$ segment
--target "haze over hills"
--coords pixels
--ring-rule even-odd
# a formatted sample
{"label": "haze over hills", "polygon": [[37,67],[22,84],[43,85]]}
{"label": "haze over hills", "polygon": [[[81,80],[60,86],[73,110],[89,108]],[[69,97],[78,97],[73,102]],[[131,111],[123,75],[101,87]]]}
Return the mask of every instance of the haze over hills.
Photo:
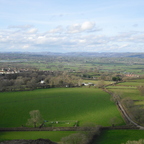
{"label": "haze over hills", "polygon": [[100,53],[96,52],[70,52],[66,53],[52,52],[1,52],[2,55],[2,53],[5,54],[24,54],[39,56],[47,56],[45,55],[50,56],[78,56],[93,57],[131,57],[144,58],[144,53],[136,53],[128,52],[124,53],[110,52],[104,52]]}

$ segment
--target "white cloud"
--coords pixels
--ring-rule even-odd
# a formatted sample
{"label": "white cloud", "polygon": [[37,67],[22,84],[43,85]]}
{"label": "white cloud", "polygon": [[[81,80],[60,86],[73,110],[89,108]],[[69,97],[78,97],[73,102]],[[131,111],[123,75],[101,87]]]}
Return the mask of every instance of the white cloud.
{"label": "white cloud", "polygon": [[27,33],[36,33],[38,30],[36,28],[32,28],[28,30]]}
{"label": "white cloud", "polygon": [[86,43],[86,40],[82,39],[81,40],[80,38],[79,43]]}
{"label": "white cloud", "polygon": [[87,32],[91,32],[89,31],[93,32],[91,31],[97,31],[102,30],[100,28],[96,28],[95,23],[93,22],[87,21],[81,24],[77,24],[79,23],[68,26],[67,32],[70,33],[76,33]]}
{"label": "white cloud", "polygon": [[70,26],[68,26],[68,31],[66,32],[71,33],[77,33],[81,32],[81,28],[80,24],[74,24]]}
{"label": "white cloud", "polygon": [[98,33],[84,33],[97,28],[96,27],[95,24],[90,22],[83,22],[85,23],[71,25],[71,29],[68,29],[69,33],[66,33],[67,29],[65,29],[61,26],[59,26],[54,29],[47,32],[40,33],[36,28],[32,27],[27,28],[23,30],[12,29],[8,29],[1,31],[0,32],[0,48],[1,52],[5,47],[5,51],[11,50],[16,51],[36,51],[34,50],[41,51],[64,51],[95,51],[99,52],[108,51],[129,51],[127,50],[131,49],[131,51],[136,51],[136,49],[131,47],[136,47],[136,48],[141,50],[142,52],[144,45],[144,32],[139,32],[137,31],[121,33],[117,35],[113,36],[98,35]]}
{"label": "white cloud", "polygon": [[57,26],[56,28],[49,31],[47,32],[52,33],[62,33],[63,31],[63,30],[62,26]]}
{"label": "white cloud", "polygon": [[28,45],[24,45],[22,48],[22,49],[26,49],[30,48],[30,45],[26,44]]}
{"label": "white cloud", "polygon": [[86,30],[90,30],[94,28],[95,27],[95,23],[87,21],[88,22],[84,22],[81,26],[81,28],[84,32]]}

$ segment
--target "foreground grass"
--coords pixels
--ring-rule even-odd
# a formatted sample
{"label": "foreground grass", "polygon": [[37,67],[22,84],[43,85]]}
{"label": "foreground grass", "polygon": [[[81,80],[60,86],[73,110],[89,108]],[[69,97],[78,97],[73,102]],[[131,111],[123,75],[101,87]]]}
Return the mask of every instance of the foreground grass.
{"label": "foreground grass", "polygon": [[[129,140],[131,141],[135,140],[144,139],[144,131],[140,130],[103,130],[99,136],[95,138],[95,142],[94,140],[93,144],[120,144],[125,143]],[[69,131],[32,131],[24,132],[20,131],[22,132],[0,132],[0,141],[10,140],[19,139],[40,139],[38,138],[50,139],[52,141],[56,142],[60,142],[61,138],[65,137],[74,133],[76,133],[77,132]]]}
{"label": "foreground grass", "polygon": [[144,139],[144,131],[140,130],[106,130],[102,131],[101,135],[97,137],[94,143],[92,144],[120,144],[125,143],[129,140],[131,141],[135,140]]}
{"label": "foreground grass", "polygon": [[23,139],[29,140],[31,139],[33,140],[41,138],[46,139],[50,139],[52,141],[56,142],[60,142],[61,138],[64,137],[65,137],[74,133],[76,132],[70,131],[26,131],[28,132],[24,131],[20,131],[18,132],[0,132],[0,141],[10,140]]}
{"label": "foreground grass", "polygon": [[55,88],[53,89],[44,89],[31,91],[17,92],[10,92],[0,93],[0,111],[1,109],[0,118],[0,127],[19,127],[22,125],[26,125],[27,120],[29,117],[29,112],[32,110],[40,110],[41,114],[45,120],[52,121],[53,121],[76,120],[80,122],[80,126],[81,126],[86,123],[91,122],[92,122],[98,125],[106,126],[110,126],[111,124],[109,123],[111,118],[116,117],[120,119],[121,121],[120,125],[121,125],[125,124],[121,117],[120,113],[114,103],[110,101],[110,97],[111,96],[99,89],[89,88]]}

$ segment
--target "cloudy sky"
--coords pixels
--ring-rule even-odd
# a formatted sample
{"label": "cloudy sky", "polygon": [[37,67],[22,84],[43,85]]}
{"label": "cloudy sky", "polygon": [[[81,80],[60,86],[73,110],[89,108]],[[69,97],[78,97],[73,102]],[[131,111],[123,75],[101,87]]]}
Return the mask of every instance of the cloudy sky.
{"label": "cloudy sky", "polygon": [[0,0],[0,52],[46,52],[44,51],[51,52],[144,52],[144,0]]}

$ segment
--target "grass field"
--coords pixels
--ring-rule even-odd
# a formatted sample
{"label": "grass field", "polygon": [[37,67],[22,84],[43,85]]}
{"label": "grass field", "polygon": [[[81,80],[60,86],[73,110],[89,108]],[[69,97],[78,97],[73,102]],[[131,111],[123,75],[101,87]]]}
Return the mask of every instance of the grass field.
{"label": "grass field", "polygon": [[82,83],[92,83],[97,85],[99,82],[103,82],[104,85],[106,85],[114,83],[114,81],[102,81],[98,80],[100,81],[96,80],[83,80]]}
{"label": "grass field", "polygon": [[128,86],[132,86],[136,87],[142,85],[144,85],[144,83],[142,82],[138,82],[133,81],[129,82],[126,82],[120,83],[117,85]]}
{"label": "grass field", "polygon": [[144,131],[140,130],[104,130],[99,137],[98,136],[93,144],[120,144],[125,143],[129,140],[132,141],[142,139],[144,139]]}
{"label": "grass field", "polygon": [[144,100],[144,97],[140,95],[140,93],[138,89],[137,90],[137,86],[144,85],[144,79],[137,79],[133,80],[130,80],[126,82],[118,83],[118,84],[114,86],[110,86],[106,87],[107,89],[113,92],[119,93],[122,99],[123,98],[128,97],[134,100]]}
{"label": "grass field", "polygon": [[76,132],[70,131],[26,131],[28,132],[24,131],[20,131],[18,132],[0,132],[0,141],[19,139],[27,139],[25,140],[31,139],[33,140],[41,138],[45,139],[49,139],[54,142],[60,142],[61,138],[65,137],[74,133]]}
{"label": "grass field", "polygon": [[[97,137],[96,138],[94,143],[92,144],[120,144],[125,143],[129,140],[133,141],[134,140],[144,139],[144,131],[140,130],[103,130],[99,136]],[[76,132],[70,131],[29,131],[27,132],[0,132],[0,141],[8,140],[19,139],[36,139],[40,138],[49,139],[52,141],[56,142],[60,142],[61,138],[72,134]]]}
{"label": "grass field", "polygon": [[122,87],[118,86],[120,87],[117,86],[112,88],[111,86],[110,90],[108,87],[109,90],[120,95],[121,99],[122,98],[128,97],[134,100],[144,100],[144,97],[140,95],[139,91],[135,88],[126,88],[128,87],[124,88],[122,85]]}
{"label": "grass field", "polygon": [[[110,124],[109,122],[111,118],[116,117],[117,117],[123,121],[119,124],[121,125],[125,124],[121,117],[120,113],[114,103],[110,101],[110,96],[106,93],[99,89],[89,88],[54,88],[52,89],[44,89],[31,91],[15,92],[8,92],[0,93],[0,111],[1,109],[0,118],[0,127],[19,127],[22,125],[26,126],[25,125],[29,116],[29,111],[34,110],[40,110],[42,116],[43,116],[44,120],[53,121],[68,121],[75,120],[80,122],[80,126],[81,126],[86,123],[92,122],[98,125],[107,126],[111,125]],[[70,125],[65,125],[68,126],[72,126]]]}
{"label": "grass field", "polygon": [[[91,61],[87,62],[82,62],[84,61],[88,61],[87,57],[86,60],[83,59],[81,62],[81,60],[73,61],[67,61],[61,60],[63,61],[54,61],[49,63],[44,60],[34,61],[33,60],[25,62],[24,60],[23,64],[26,65],[27,65],[35,67],[39,69],[40,70],[50,70],[54,71],[59,69],[60,70],[65,71],[63,70],[69,69],[73,70],[78,71],[81,69],[87,70],[91,68],[98,67],[100,72],[104,71],[103,72],[107,71],[110,72],[123,72],[139,74],[143,74],[143,65],[131,65],[127,64],[130,63],[125,61],[126,60],[119,61],[109,58],[111,59],[104,58],[103,60],[100,58],[96,58]],[[138,59],[137,61],[139,61]]]}

